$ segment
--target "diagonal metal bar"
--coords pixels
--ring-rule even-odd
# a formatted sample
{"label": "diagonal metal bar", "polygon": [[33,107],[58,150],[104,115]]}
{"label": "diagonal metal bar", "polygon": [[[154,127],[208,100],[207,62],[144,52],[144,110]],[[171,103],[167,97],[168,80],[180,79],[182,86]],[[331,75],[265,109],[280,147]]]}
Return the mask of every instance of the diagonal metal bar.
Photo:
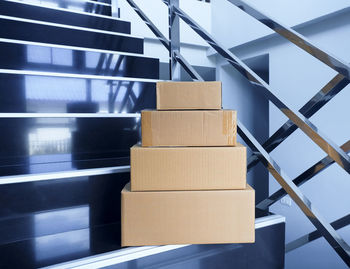
{"label": "diagonal metal bar", "polygon": [[137,5],[133,0],[126,0],[129,4],[144,22],[155,35],[164,46],[169,50],[170,48],[169,40],[164,36],[161,32],[152,22],[146,15]]}
{"label": "diagonal metal bar", "polygon": [[187,61],[182,55],[175,51],[174,52],[174,57],[176,60],[176,61],[180,63],[180,64],[191,77],[193,80],[200,81],[204,81],[198,73]]}
{"label": "diagonal metal bar", "polygon": [[[316,230],[312,232],[301,237],[286,244],[286,250],[285,248],[286,253],[291,251],[302,246],[311,242],[323,236]],[[347,215],[331,223],[331,226],[336,230],[340,229],[349,225],[350,223],[350,214]]]}
{"label": "diagonal metal bar", "polygon": [[134,81],[130,81],[127,87],[127,89],[124,96],[119,109],[119,113],[121,113],[126,105],[130,97],[130,92],[132,91],[134,83],[135,83]]}
{"label": "diagonal metal bar", "polygon": [[104,72],[105,75],[108,75],[108,71],[110,68],[110,66],[112,62],[113,58],[113,54],[110,54],[107,59],[106,62],[105,67],[106,65]]}
{"label": "diagonal metal bar", "polygon": [[117,76],[118,73],[121,65],[123,61],[125,58],[125,56],[123,55],[119,55],[119,56],[116,63],[114,68],[112,72],[112,76]]}
{"label": "diagonal metal bar", "polygon": [[173,5],[173,11],[210,45],[235,68],[239,72],[248,79],[250,83],[263,93],[268,100],[269,100],[278,108],[308,136],[336,162],[345,170],[350,174],[350,158],[339,146],[334,143],[323,134],[306,118],[299,112],[292,109],[283,101],[274,94],[272,88],[262,79],[237,57],[228,50],[222,46],[181,9]]}
{"label": "diagonal metal bar", "polygon": [[[319,110],[348,85],[350,81],[340,74],[338,74],[329,82],[306,103],[299,111],[302,114],[307,118],[308,118],[315,114]],[[270,138],[266,140],[263,144],[264,149],[268,152],[272,151],[278,146],[298,128],[291,120],[289,120],[279,128]],[[252,168],[259,162],[257,157],[253,154],[248,160],[248,171]]]}
{"label": "diagonal metal bar", "polygon": [[[293,182],[296,186],[300,186],[305,183],[318,174],[323,171],[335,162],[328,156],[327,156],[303,172],[293,180]],[[285,190],[281,188],[275,192],[267,198],[260,202],[256,207],[263,210],[267,210],[269,206],[270,206],[279,200],[287,194]],[[350,153],[350,140],[349,140],[340,147],[345,151],[345,152]]]}
{"label": "diagonal metal bar", "polygon": [[95,74],[98,75],[99,75],[102,69],[102,67],[107,55],[105,54],[107,53],[102,53],[102,55],[101,53],[98,61],[98,65],[97,63]]}
{"label": "diagonal metal bar", "polygon": [[327,52],[321,49],[305,37],[289,27],[282,24],[273,19],[259,11],[252,5],[248,4],[244,1],[240,0],[226,0],[228,1],[259,21],[271,29],[284,37],[291,42],[333,69],[335,70],[350,80],[350,65]]}
{"label": "diagonal metal bar", "polygon": [[281,169],[278,165],[242,124],[238,120],[238,133],[248,146],[255,152],[260,152],[259,156],[260,160],[279,183],[291,197],[320,233],[328,242],[348,266],[350,266],[350,247],[337,233],[333,227],[322,218],[311,202],[299,189],[293,182]]}

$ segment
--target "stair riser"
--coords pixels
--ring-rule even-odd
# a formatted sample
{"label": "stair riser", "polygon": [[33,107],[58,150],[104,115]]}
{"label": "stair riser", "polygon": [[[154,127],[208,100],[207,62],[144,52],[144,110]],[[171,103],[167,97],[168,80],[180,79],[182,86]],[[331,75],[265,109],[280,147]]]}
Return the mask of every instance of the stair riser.
{"label": "stair riser", "polygon": [[57,48],[53,48],[48,46],[42,46],[0,42],[0,69],[27,70],[49,72],[54,72],[76,74],[98,75],[128,77],[158,79],[159,75],[159,60],[157,59],[138,56],[133,56],[118,54],[105,53]]}
{"label": "stair riser", "polygon": [[0,145],[1,149],[0,156],[0,176],[53,172],[68,171],[79,169],[85,169],[129,164],[130,147],[140,141],[140,131],[136,118],[93,119],[89,118],[57,119],[47,118],[45,119],[0,119],[1,137]]}
{"label": "stair riser", "polygon": [[[0,200],[5,202],[0,204],[0,229],[2,233],[0,240],[0,245],[22,240],[75,230],[84,229],[96,226],[120,222],[120,192],[128,181],[130,177],[129,173],[114,174],[62,179],[32,183],[27,183],[4,185],[0,185],[0,191],[3,195],[1,196]],[[14,229],[15,226],[20,229]]]}
{"label": "stair riser", "polygon": [[[1,193],[6,193],[6,196],[0,196],[0,229],[3,231],[0,244],[0,268],[37,268],[109,251],[120,249],[120,191],[129,179],[129,173],[76,178],[64,180],[7,185],[0,186]],[[196,245],[192,245],[159,254],[123,262],[112,267],[115,268],[134,268],[136,263],[138,268],[161,268],[165,266],[173,268],[195,268],[199,266],[207,268],[231,268],[236,265],[240,268],[283,268],[284,260],[285,226],[283,222],[271,223],[256,229],[255,234],[256,242],[252,244]],[[21,253],[21,259],[12,253]],[[91,268],[97,268],[97,265],[89,264]],[[63,268],[74,268],[71,264]]]}
{"label": "stair riser", "polygon": [[107,31],[111,31],[123,33],[130,34],[130,22],[115,20],[97,16],[87,15],[59,10],[52,9],[38,6],[30,5],[23,4],[15,2],[2,1],[0,4],[0,14],[3,15],[29,19],[69,25],[103,30]]}
{"label": "stair riser", "polygon": [[3,38],[54,44],[89,48],[105,50],[117,51],[143,54],[143,39],[130,36],[117,35],[99,32],[74,29],[36,23],[20,21],[9,19],[0,19],[0,37]]}
{"label": "stair riser", "polygon": [[[0,73],[0,113],[87,113],[121,113],[134,113],[146,108],[153,108],[155,104],[155,83],[126,81],[115,81],[108,79],[69,78],[65,77],[44,76],[22,75],[8,74]],[[73,104],[77,104],[77,109],[72,108]]]}
{"label": "stair riser", "polygon": [[[105,3],[102,1],[90,1],[70,0],[41,0],[41,1],[40,5],[45,6],[51,6],[63,8],[66,8],[70,10],[74,10],[86,12],[103,15],[110,16],[112,15],[112,9],[110,3]],[[30,3],[34,2],[30,0],[24,0],[24,2]]]}

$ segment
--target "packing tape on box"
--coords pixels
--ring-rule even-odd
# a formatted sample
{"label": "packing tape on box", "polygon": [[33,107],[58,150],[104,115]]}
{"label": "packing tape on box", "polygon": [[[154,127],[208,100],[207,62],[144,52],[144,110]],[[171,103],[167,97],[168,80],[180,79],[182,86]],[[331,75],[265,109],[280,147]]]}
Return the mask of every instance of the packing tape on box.
{"label": "packing tape on box", "polygon": [[223,111],[223,125],[222,123],[223,129],[223,134],[227,136],[228,140],[228,144],[232,144],[233,143],[236,136],[237,129],[236,126],[236,119],[235,121],[236,115],[236,111]]}
{"label": "packing tape on box", "polygon": [[[153,142],[153,138],[151,130],[152,126],[152,113],[144,113],[142,110],[141,115],[141,130],[142,144],[146,146],[149,145],[151,145]],[[148,134],[147,136],[143,135],[143,133],[147,133]],[[145,139],[146,138],[148,139]]]}

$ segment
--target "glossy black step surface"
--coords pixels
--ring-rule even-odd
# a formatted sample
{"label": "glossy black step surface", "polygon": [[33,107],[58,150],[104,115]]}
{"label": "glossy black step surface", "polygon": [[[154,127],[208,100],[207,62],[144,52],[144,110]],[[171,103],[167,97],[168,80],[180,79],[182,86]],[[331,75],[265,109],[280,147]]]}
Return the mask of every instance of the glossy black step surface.
{"label": "glossy black step surface", "polygon": [[26,70],[78,74],[98,75],[141,78],[159,79],[159,59],[128,55],[98,52],[92,51],[67,49],[47,46],[20,44],[22,43],[4,42],[0,42],[0,69]]}
{"label": "glossy black step surface", "polygon": [[65,118],[53,119],[43,118],[45,119],[0,119],[1,137],[0,145],[1,149],[0,154],[0,176],[23,175],[52,172],[70,171],[74,171],[78,169],[84,169],[125,165],[129,164],[130,147],[140,141],[140,129],[139,118],[95,119],[83,118],[63,119]]}
{"label": "glossy black step surface", "polygon": [[[112,175],[94,176],[18,184],[0,185],[0,202],[0,229],[2,233],[0,240],[0,268],[35,268],[59,262],[113,250],[120,248],[120,191],[129,180],[129,173],[121,173]],[[21,259],[16,258],[16,253],[21,253]]]}
{"label": "glossy black step surface", "polygon": [[62,27],[29,22],[20,21],[13,18],[11,19],[0,19],[0,37],[3,38],[20,40],[54,44],[89,48],[136,53],[143,54],[143,39],[121,34],[104,33],[95,31],[80,30]]}
{"label": "glossy black step surface", "polygon": [[36,4],[37,5],[64,8],[75,11],[74,10],[86,12],[103,15],[110,16],[112,15],[112,9],[110,3],[105,3],[104,1],[98,0],[99,1],[93,0],[39,0],[41,1],[35,0],[22,0],[23,2]]}
{"label": "glossy black step surface", "polygon": [[258,229],[255,232],[256,240],[254,244],[227,244],[205,245],[191,245],[173,250],[154,255],[151,255],[137,259],[108,266],[100,267],[111,269],[138,268],[156,268],[179,269],[190,268],[210,269],[214,268],[227,269],[279,269],[284,268],[284,245],[285,227],[284,223],[277,224]]}
{"label": "glossy black step surface", "polygon": [[31,113],[101,113],[104,115],[107,113],[131,113],[138,112],[142,109],[155,107],[155,82],[126,81],[120,80],[66,77],[14,74],[0,73],[0,113],[22,113],[26,112]]}
{"label": "glossy black step surface", "polygon": [[130,34],[130,22],[99,16],[95,16],[87,14],[85,15],[80,13],[68,12],[60,10],[17,2],[5,1],[0,1],[0,14],[3,15],[35,20],[43,21],[68,25],[111,31],[123,33]]}
{"label": "glossy black step surface", "polygon": [[[6,231],[6,235],[0,243],[0,268],[35,268],[59,263],[120,249],[120,191],[130,178],[128,173],[121,174],[74,178],[67,180],[62,180],[6,185],[0,186],[0,192],[8,194],[0,198],[0,226],[2,231]],[[199,245],[192,245],[174,250],[115,265],[108,268],[144,268],[149,266],[153,268],[167,267],[172,268],[193,268],[198,265],[202,268],[284,268],[284,223],[279,223],[256,229],[256,242],[251,244]],[[22,253],[19,260],[17,253]],[[71,267],[67,264],[65,268]]]}

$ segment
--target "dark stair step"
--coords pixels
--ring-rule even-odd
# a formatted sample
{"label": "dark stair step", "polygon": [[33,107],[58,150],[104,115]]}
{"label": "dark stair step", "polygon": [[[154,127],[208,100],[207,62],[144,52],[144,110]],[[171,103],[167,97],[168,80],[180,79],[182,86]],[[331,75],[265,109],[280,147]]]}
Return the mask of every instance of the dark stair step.
{"label": "dark stair step", "polygon": [[[0,229],[5,233],[0,244],[0,268],[38,268],[120,249],[120,191],[129,180],[129,172],[107,175],[52,180],[45,182],[32,182],[17,184],[0,185],[0,191],[7,195],[0,197]],[[202,264],[206,268],[283,268],[284,264],[285,223],[283,217],[270,215],[266,212],[256,213],[255,244],[222,244],[177,246],[167,251],[157,253],[155,246],[152,255],[144,255],[137,258],[137,253],[130,254],[135,258],[128,257],[127,252],[132,252],[132,248],[123,248],[113,257],[126,258],[124,262],[120,261],[112,268],[134,268],[136,263],[138,268],[150,267],[155,268],[169,267],[174,268],[194,268]],[[90,265],[90,268],[101,268],[91,260],[85,260],[85,265]],[[64,264],[60,268],[75,268],[74,264]],[[108,256],[111,260],[111,253],[106,253],[104,259],[100,256],[98,261],[103,261]],[[17,258],[13,253],[21,253],[21,259]],[[135,252],[146,248],[134,248]]]}
{"label": "dark stair step", "polygon": [[143,38],[135,37],[128,35],[119,33],[107,32],[99,30],[93,30],[86,28],[73,29],[73,26],[58,25],[51,25],[48,23],[42,23],[38,21],[25,21],[11,17],[0,18],[0,37],[3,38],[28,41],[79,47],[116,51],[135,53],[143,54]]}
{"label": "dark stair step", "polygon": [[100,52],[85,50],[66,49],[48,46],[23,44],[19,41],[15,42],[0,42],[0,69],[25,70],[79,74],[96,75],[143,78],[159,79],[159,61],[158,59],[120,53],[106,52]]}
{"label": "dark stair step", "polygon": [[65,73],[62,77],[46,75],[33,75],[33,71],[26,74],[16,74],[0,73],[0,113],[69,113],[69,106],[73,103],[96,103],[98,108],[96,113],[100,113],[101,117],[107,113],[131,113],[140,112],[141,109],[151,108],[155,108],[155,84],[157,80],[124,78],[96,76],[78,76],[67,77]]}
{"label": "dark stair step", "polygon": [[62,24],[82,27],[118,32],[128,34],[130,34],[130,22],[115,19],[111,17],[101,16],[96,16],[92,14],[86,13],[77,13],[53,8],[43,7],[31,4],[7,1],[0,1],[0,14],[3,15],[16,17]]}

